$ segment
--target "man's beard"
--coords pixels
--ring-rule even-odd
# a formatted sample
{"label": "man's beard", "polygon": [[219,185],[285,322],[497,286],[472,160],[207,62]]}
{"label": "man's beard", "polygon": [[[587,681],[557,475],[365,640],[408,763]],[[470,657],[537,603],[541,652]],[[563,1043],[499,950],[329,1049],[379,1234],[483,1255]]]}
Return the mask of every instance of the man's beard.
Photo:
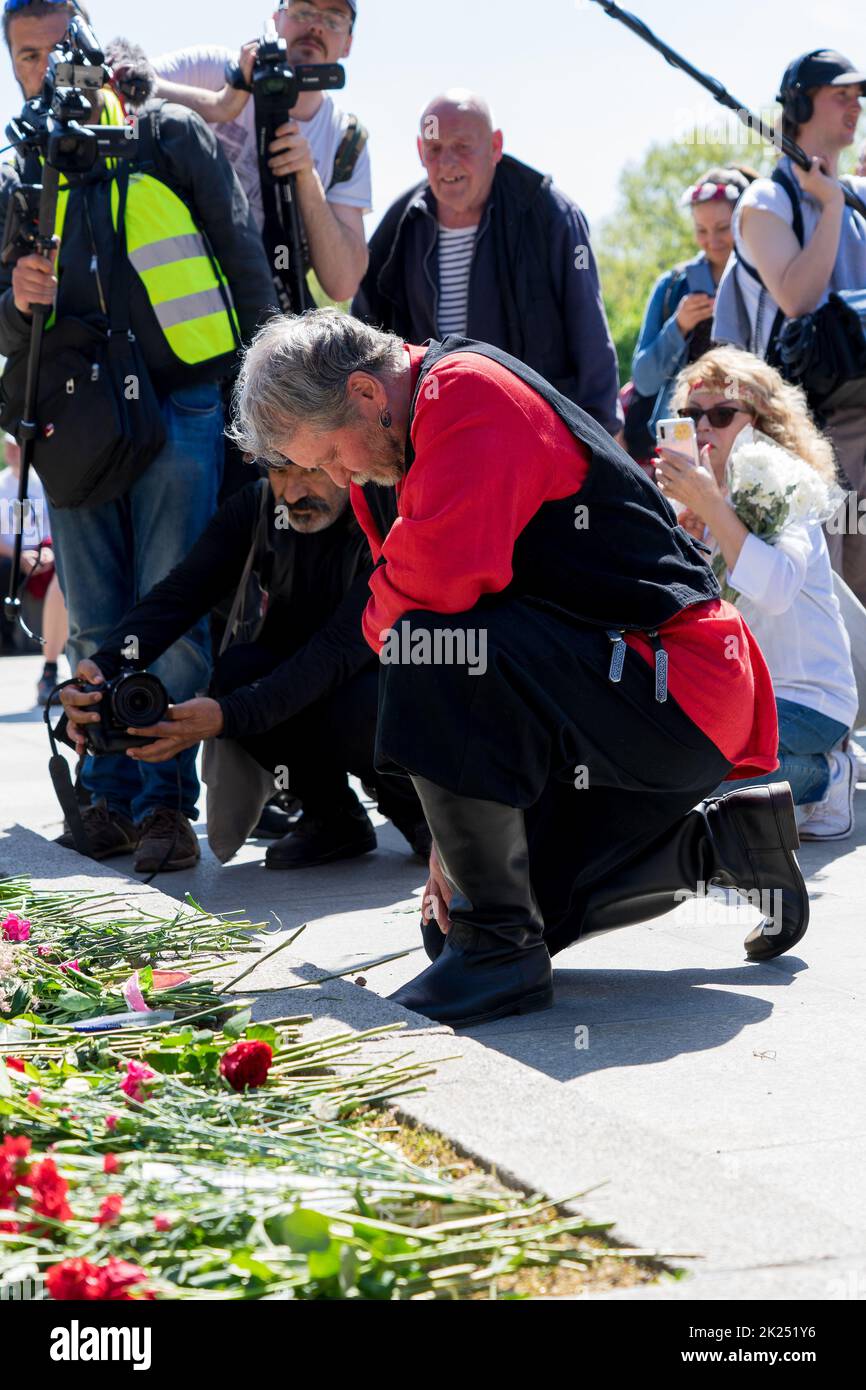
{"label": "man's beard", "polygon": [[334,508],[319,498],[307,497],[294,504],[285,504],[288,522],[292,530],[304,533],[313,533],[321,531],[330,527],[344,508]]}
{"label": "man's beard", "polygon": [[401,482],[405,474],[405,454],[403,444],[397,436],[383,431],[380,427],[370,426],[363,431],[371,460],[370,465],[365,473],[353,475],[352,482],[361,487],[371,484],[383,487],[393,487]]}

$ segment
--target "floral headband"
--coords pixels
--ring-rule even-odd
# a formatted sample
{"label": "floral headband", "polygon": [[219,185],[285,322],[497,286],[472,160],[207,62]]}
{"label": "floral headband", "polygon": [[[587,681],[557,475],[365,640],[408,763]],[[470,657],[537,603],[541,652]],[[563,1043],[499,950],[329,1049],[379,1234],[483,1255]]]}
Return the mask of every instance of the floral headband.
{"label": "floral headband", "polygon": [[744,189],[733,183],[720,184],[713,181],[703,181],[689,187],[682,196],[680,202],[680,207],[689,207],[711,201],[725,201],[736,204]]}

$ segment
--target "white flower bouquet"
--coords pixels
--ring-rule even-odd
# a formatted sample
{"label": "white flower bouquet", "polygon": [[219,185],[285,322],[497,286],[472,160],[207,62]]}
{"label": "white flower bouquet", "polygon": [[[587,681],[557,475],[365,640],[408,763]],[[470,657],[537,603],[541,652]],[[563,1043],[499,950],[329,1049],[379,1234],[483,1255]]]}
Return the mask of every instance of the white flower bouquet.
{"label": "white flower bouquet", "polygon": [[[844,502],[845,494],[835,483],[829,484],[805,461],[782,447],[765,434],[749,426],[737,437],[726,467],[726,484],[729,501],[738,517],[752,534],[773,545],[787,526],[794,523],[806,525],[824,524]],[[712,567],[721,585],[723,598],[735,604],[740,595],[729,585],[724,557],[718,550],[712,560]]]}

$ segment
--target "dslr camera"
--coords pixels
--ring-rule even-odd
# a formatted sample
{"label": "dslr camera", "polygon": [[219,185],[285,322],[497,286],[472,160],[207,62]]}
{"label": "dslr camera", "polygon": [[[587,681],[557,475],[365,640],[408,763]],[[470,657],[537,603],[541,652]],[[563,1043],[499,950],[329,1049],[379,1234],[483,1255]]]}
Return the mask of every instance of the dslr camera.
{"label": "dslr camera", "polygon": [[170,704],[168,695],[160,679],[152,674],[131,669],[123,670],[115,679],[100,685],[80,681],[78,688],[85,693],[102,693],[102,701],[91,707],[91,712],[99,714],[99,722],[84,726],[84,730],[89,752],[94,755],[121,754],[130,749],[144,746],[153,740],[146,737],[129,735],[126,730],[131,727],[148,727],[164,720]]}

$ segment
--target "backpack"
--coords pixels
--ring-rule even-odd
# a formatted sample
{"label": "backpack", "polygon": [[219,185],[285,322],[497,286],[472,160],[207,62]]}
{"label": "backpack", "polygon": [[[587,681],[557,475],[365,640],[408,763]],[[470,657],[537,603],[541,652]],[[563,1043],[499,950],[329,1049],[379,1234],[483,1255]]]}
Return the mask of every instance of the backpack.
{"label": "backpack", "polygon": [[[781,308],[777,309],[764,356],[768,363],[777,368],[786,380],[805,390],[812,411],[823,415],[844,405],[861,407],[866,401],[866,342],[860,317],[848,299],[849,292],[830,294],[826,303],[811,313],[789,320]],[[777,166],[771,178],[784,189],[792,205],[792,228],[801,247],[805,247],[805,232],[800,193],[795,182]],[[737,252],[737,263],[761,286],[758,316],[767,289],[758,271]],[[739,312],[747,319],[742,293],[737,282],[735,269],[733,274]],[[863,297],[855,292],[851,297],[852,301]]]}
{"label": "backpack", "polygon": [[[640,461],[654,452],[655,442],[649,427],[658,397],[658,392],[647,396],[641,396],[636,389],[625,413],[624,434],[626,450],[633,459]],[[677,266],[666,288],[662,308],[662,324],[667,322],[675,289],[679,288],[686,277],[683,266]]]}

